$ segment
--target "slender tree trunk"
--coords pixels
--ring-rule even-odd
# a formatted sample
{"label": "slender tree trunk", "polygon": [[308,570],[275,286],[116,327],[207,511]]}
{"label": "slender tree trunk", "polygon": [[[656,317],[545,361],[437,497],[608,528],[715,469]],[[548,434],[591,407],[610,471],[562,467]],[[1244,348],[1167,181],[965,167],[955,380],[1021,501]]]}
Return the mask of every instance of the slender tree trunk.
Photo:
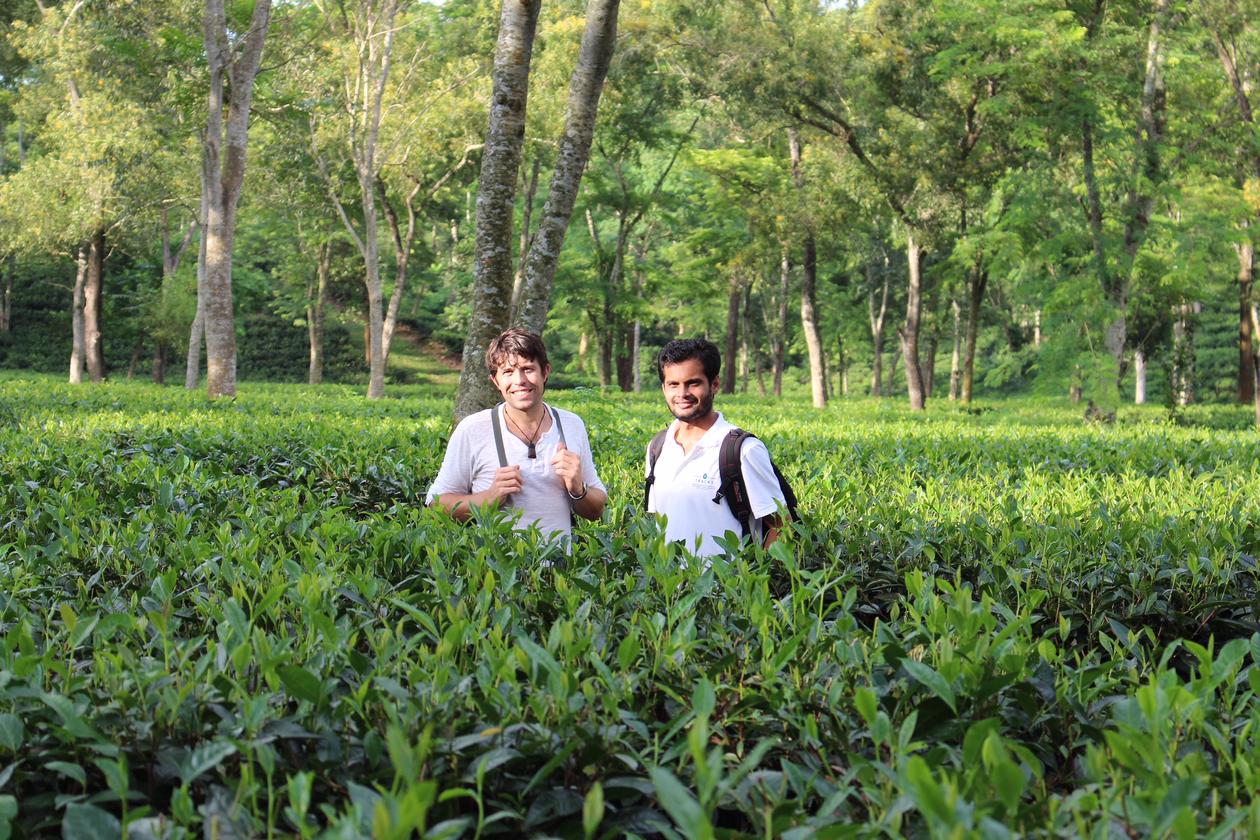
{"label": "slender tree trunk", "polygon": [[899,363],[902,358],[902,355],[897,348],[890,348],[889,353],[890,360],[888,366],[888,373],[884,385],[884,396],[891,396],[895,388],[897,369]]}
{"label": "slender tree trunk", "polygon": [[1177,318],[1173,326],[1173,343],[1172,388],[1176,404],[1183,406],[1191,404],[1195,399],[1195,346],[1194,337],[1196,316],[1201,310],[1201,303],[1182,303],[1176,307]]}
{"label": "slender tree trunk", "polygon": [[882,369],[883,337],[891,284],[886,264],[884,271],[878,311],[876,310],[874,294],[874,265],[869,260],[866,267],[868,282],[872,290],[868,298],[868,310],[873,352],[871,394],[876,397],[884,396]]}
{"label": "slender tree trunk", "polygon": [[789,313],[788,299],[790,292],[790,259],[786,246],[781,249],[778,297],[777,334],[772,337],[773,368],[773,394],[777,397],[782,397],[782,385],[789,325],[788,321]]}
{"label": "slender tree trunk", "polygon": [[526,258],[533,238],[532,221],[533,209],[541,166],[541,155],[535,155],[532,164],[531,174],[528,180],[523,201],[521,227],[517,252],[517,264],[513,282],[511,315],[514,320],[520,309],[522,296],[524,289],[524,277]]}
{"label": "slender tree trunk", "polygon": [[739,333],[740,311],[743,294],[742,283],[738,274],[731,274],[728,295],[728,308],[726,324],[726,333],[724,353],[725,363],[722,370],[723,379],[722,386],[723,393],[732,394],[736,393],[737,369],[737,356],[739,344]]}
{"label": "slender tree trunk", "polygon": [[76,276],[72,296],[72,351],[69,369],[69,383],[78,384],[82,382],[85,366],[86,349],[85,330],[85,289],[88,267],[88,243],[84,242],[79,246],[76,265]]}
{"label": "slender tree trunk", "polygon": [[209,87],[207,128],[203,138],[204,153],[210,175],[205,230],[205,287],[203,319],[207,354],[207,392],[210,397],[234,397],[236,392],[236,343],[232,285],[232,260],[238,201],[245,174],[248,127],[253,89],[270,20],[271,0],[255,0],[249,29],[235,46],[229,44],[224,0],[207,0],[205,14],[205,46],[209,68]]}
{"label": "slender tree trunk", "polygon": [[838,348],[838,360],[840,379],[840,394],[846,398],[849,394],[849,369],[850,361],[846,353],[843,335],[838,334],[837,338]]}
{"label": "slender tree trunk", "polygon": [[204,343],[206,244],[205,226],[208,216],[208,206],[210,187],[209,182],[210,176],[208,162],[203,160],[202,171],[202,193],[200,205],[199,224],[200,231],[198,260],[196,272],[197,278],[197,302],[195,316],[190,328],[190,334],[186,356],[185,383],[186,390],[198,390],[201,361],[201,351]]}
{"label": "slender tree trunk", "polygon": [[126,380],[130,382],[134,380],[136,369],[137,369],[144,344],[144,336],[142,332],[133,347],[133,351],[130,357],[126,376]]}
{"label": "slender tree trunk", "polygon": [[169,351],[166,343],[159,339],[155,341],[151,375],[151,379],[155,384],[164,385]]}
{"label": "slender tree trunk", "polygon": [[923,251],[912,231],[908,234],[907,249],[909,272],[906,321],[899,333],[899,337],[906,375],[908,396],[911,410],[924,410],[926,396],[919,359],[919,346],[922,300],[922,271]]}
{"label": "slender tree trunk", "polygon": [[583,330],[579,338],[577,368],[579,372],[585,373],[588,367],[587,363],[587,359],[589,351],[590,339],[588,332]]}
{"label": "slender tree trunk", "polygon": [[970,405],[973,398],[974,373],[976,349],[980,311],[987,285],[988,275],[987,270],[977,261],[972,267],[969,278],[968,306],[965,333],[965,343],[962,378],[961,402],[965,405]]}
{"label": "slender tree trunk", "polygon": [[92,382],[102,382],[106,375],[106,362],[103,354],[102,317],[102,304],[105,251],[105,238],[103,229],[97,228],[88,244],[88,259],[86,281],[84,287],[84,323],[85,361],[89,377]]}
{"label": "slender tree trunk", "polygon": [[557,153],[557,162],[538,229],[526,259],[524,289],[517,324],[537,334],[544,332],[550,307],[553,281],[560,253],[589,153],[599,101],[615,45],[620,0],[588,0],[586,22],[577,63],[572,75],[564,131]]}
{"label": "slender tree trunk", "polygon": [[[815,239],[807,221],[804,242],[804,252],[801,294],[801,321],[809,358],[812,399],[814,408],[824,408],[826,403],[825,378],[822,343],[818,327],[816,311],[816,285],[817,261]],[[805,205],[803,172],[801,167],[802,153],[799,135],[795,129],[789,129],[789,149],[793,176],[800,204]]]}
{"label": "slender tree trunk", "polygon": [[1255,267],[1254,246],[1249,240],[1235,247],[1239,265],[1238,275],[1239,301],[1239,363],[1238,392],[1240,402],[1247,404],[1255,401],[1255,344],[1257,337],[1253,335],[1250,314]]}
{"label": "slender tree trunk", "polygon": [[330,243],[323,243],[318,247],[316,275],[313,282],[308,281],[307,300],[307,316],[309,348],[308,385],[319,385],[322,381],[324,346],[325,303],[331,263],[332,247]]}
{"label": "slender tree trunk", "polygon": [[961,308],[956,298],[951,300],[951,310],[953,317],[953,335],[949,392],[949,401],[955,401],[959,399],[962,374],[961,358],[962,325]]}
{"label": "slender tree trunk", "polygon": [[473,301],[468,337],[463,350],[463,365],[454,411],[456,421],[496,403],[499,394],[487,374],[484,355],[490,342],[509,324],[513,272],[511,240],[515,193],[525,127],[530,61],[541,0],[504,0],[494,60],[491,107],[476,201],[476,235]]}
{"label": "slender tree trunk", "polygon": [[1147,401],[1147,361],[1143,348],[1139,347],[1134,349],[1134,363],[1135,381],[1134,404],[1143,406]]}
{"label": "slender tree trunk", "polygon": [[1033,346],[1038,349],[1041,347],[1043,338],[1042,331],[1041,320],[1042,312],[1040,308],[1034,311],[1033,329],[1034,327],[1033,340]]}
{"label": "slender tree trunk", "polygon": [[751,346],[755,339],[752,327],[752,318],[750,313],[752,305],[752,282],[744,284],[743,297],[740,314],[739,387],[741,393],[747,393],[749,385],[751,355],[754,350]]}
{"label": "slender tree trunk", "polygon": [[12,326],[12,300],[15,272],[15,262],[14,257],[11,253],[5,263],[3,288],[0,292],[0,333],[9,333]]}
{"label": "slender tree trunk", "polygon": [[1136,155],[1137,165],[1128,195],[1123,241],[1127,264],[1125,270],[1117,275],[1106,293],[1116,315],[1105,335],[1104,343],[1116,363],[1116,385],[1118,393],[1123,394],[1123,380],[1126,370],[1127,311],[1137,264],[1137,253],[1146,236],[1155,201],[1155,190],[1163,176],[1159,154],[1166,127],[1166,95],[1163,74],[1166,51],[1164,27],[1169,11],[1169,0],[1155,0],[1148,36],[1145,74],[1138,126]]}
{"label": "slender tree trunk", "polygon": [[[1253,399],[1256,429],[1260,431],[1260,341],[1253,345],[1252,369],[1253,373]],[[1253,336],[1260,336],[1260,308],[1253,302],[1250,308],[1250,318]]]}

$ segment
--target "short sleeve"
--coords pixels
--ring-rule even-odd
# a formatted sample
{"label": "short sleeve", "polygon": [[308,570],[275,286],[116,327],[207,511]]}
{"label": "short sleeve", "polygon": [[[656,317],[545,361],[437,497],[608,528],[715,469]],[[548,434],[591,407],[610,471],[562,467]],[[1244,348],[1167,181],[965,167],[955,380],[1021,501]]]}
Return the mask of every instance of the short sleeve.
{"label": "short sleeve", "polygon": [[469,427],[472,416],[460,422],[456,428],[447,446],[441,467],[426,496],[426,505],[432,505],[438,496],[450,493],[465,495],[472,492],[473,476],[473,460],[470,449]]}
{"label": "short sleeve", "polygon": [[786,504],[786,500],[780,488],[767,447],[760,439],[753,438],[746,441],[741,448],[741,469],[753,517],[759,519],[775,513],[780,503]]}
{"label": "short sleeve", "polygon": [[606,489],[599,477],[593,458],[593,454],[587,429],[584,422],[574,414],[568,413],[573,419],[578,438],[577,449],[582,461],[582,473],[583,481],[589,486],[606,492]]}

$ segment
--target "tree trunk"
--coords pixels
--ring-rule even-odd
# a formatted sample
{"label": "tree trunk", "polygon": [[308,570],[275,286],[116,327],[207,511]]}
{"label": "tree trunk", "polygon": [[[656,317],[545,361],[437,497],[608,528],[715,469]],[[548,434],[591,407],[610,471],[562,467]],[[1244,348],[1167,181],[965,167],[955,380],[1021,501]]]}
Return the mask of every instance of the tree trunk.
{"label": "tree trunk", "polygon": [[874,275],[875,271],[873,261],[868,261],[866,268],[868,283],[871,290],[868,296],[868,310],[873,352],[871,394],[875,397],[882,397],[884,393],[882,371],[883,336],[890,291],[890,278],[885,264],[878,312],[875,307],[874,286]]}
{"label": "tree trunk", "polygon": [[103,353],[102,319],[102,303],[105,250],[104,230],[98,227],[89,242],[86,280],[84,286],[84,311],[83,315],[85,350],[85,362],[90,380],[95,383],[103,381],[106,375],[106,365]]}
{"label": "tree trunk", "polygon": [[956,298],[951,300],[951,311],[953,315],[953,335],[949,392],[948,398],[951,402],[959,399],[962,373],[961,364],[962,321],[961,314],[961,308]]}
{"label": "tree trunk", "polygon": [[1134,351],[1134,363],[1135,381],[1134,404],[1143,406],[1147,401],[1147,363],[1145,354],[1142,348],[1138,347]]}
{"label": "tree trunk", "polygon": [[588,332],[583,330],[579,338],[577,365],[578,371],[584,373],[587,371],[587,358],[589,351],[590,338]]}
{"label": "tree trunk", "polygon": [[[826,403],[825,378],[822,343],[817,323],[816,306],[816,286],[817,264],[816,247],[813,233],[806,221],[801,297],[801,322],[809,356],[812,402],[814,408],[824,408]],[[801,164],[802,152],[799,135],[795,129],[789,129],[789,149],[793,177],[800,205],[805,207],[804,182]]]}
{"label": "tree trunk", "polygon": [[79,246],[76,265],[76,276],[72,296],[72,351],[69,370],[69,383],[78,384],[82,382],[85,365],[86,348],[85,333],[85,296],[84,292],[88,267],[88,245],[85,241]]}
{"label": "tree trunk", "polygon": [[1137,167],[1128,192],[1123,242],[1127,262],[1125,271],[1114,277],[1110,288],[1105,290],[1116,314],[1105,335],[1104,342],[1116,363],[1116,385],[1118,393],[1123,394],[1123,380],[1127,368],[1125,351],[1127,327],[1127,311],[1137,265],[1137,253],[1146,236],[1155,201],[1155,191],[1163,176],[1159,155],[1159,148],[1164,136],[1166,124],[1166,95],[1163,74],[1166,52],[1166,43],[1163,29],[1169,12],[1169,0],[1155,0],[1148,36],[1145,74],[1139,114],[1136,155]]}
{"label": "tree trunk", "polygon": [[545,328],[550,306],[553,282],[560,253],[589,153],[599,101],[615,45],[620,0],[588,0],[586,22],[577,63],[572,75],[564,131],[558,147],[557,160],[540,224],[526,259],[524,289],[519,313],[515,320],[518,325],[541,335]]}
{"label": "tree trunk", "polygon": [[[1260,431],[1260,342],[1253,346],[1252,368],[1253,372],[1253,399],[1256,429]],[[1260,336],[1260,308],[1253,302],[1250,307],[1250,318],[1253,336]]]}
{"label": "tree trunk", "polygon": [[1255,384],[1256,378],[1254,344],[1258,339],[1253,334],[1250,313],[1252,291],[1254,282],[1254,245],[1249,241],[1235,246],[1239,265],[1238,275],[1239,301],[1239,366],[1238,391],[1240,403],[1248,404],[1255,401]]}
{"label": "tree trunk", "polygon": [[133,381],[143,348],[144,337],[143,332],[138,338],[133,347],[133,351],[130,358],[127,371],[126,378],[128,382]]}
{"label": "tree trunk", "polygon": [[1176,308],[1177,319],[1173,326],[1173,342],[1172,387],[1174,400],[1177,405],[1186,406],[1195,401],[1195,347],[1194,338],[1196,317],[1202,308],[1200,302],[1179,304]]}
{"label": "tree trunk", "polygon": [[513,291],[511,309],[511,317],[515,318],[520,309],[524,285],[525,262],[532,240],[532,221],[533,209],[541,166],[541,155],[536,155],[533,160],[531,173],[523,200],[522,219],[517,252],[517,263],[513,281]]}
{"label": "tree trunk", "polygon": [[777,397],[782,397],[782,384],[789,324],[788,323],[789,311],[788,300],[790,289],[790,258],[787,250],[785,246],[781,249],[778,300],[777,334],[772,337],[773,369],[773,394]]}
{"label": "tree trunk", "polygon": [[849,394],[849,360],[845,351],[845,347],[843,335],[837,334],[838,352],[838,363],[840,379],[840,394],[846,398]]}
{"label": "tree trunk", "polygon": [[723,393],[732,394],[736,393],[737,367],[737,355],[739,344],[739,331],[740,311],[743,292],[741,280],[737,274],[731,274],[728,296],[728,306],[724,354],[725,362],[722,372],[723,377],[722,388]]}
{"label": "tree trunk", "polygon": [[151,379],[155,384],[164,385],[169,351],[166,343],[159,339],[155,341],[151,375]]}
{"label": "tree trunk", "polygon": [[199,221],[201,233],[199,237],[199,251],[197,267],[197,303],[195,316],[190,329],[190,335],[186,357],[185,384],[186,390],[196,390],[199,386],[199,378],[201,362],[201,352],[204,342],[205,298],[206,240],[205,225],[208,217],[209,185],[210,174],[207,161],[203,160],[202,171],[202,191]]}
{"label": "tree trunk", "polygon": [[207,0],[205,18],[205,46],[209,70],[209,87],[207,128],[202,140],[209,174],[208,212],[204,235],[206,240],[204,322],[207,357],[207,392],[210,397],[234,397],[236,392],[236,343],[232,287],[232,260],[238,201],[245,174],[248,126],[255,77],[258,73],[264,41],[270,20],[271,0],[255,0],[249,29],[235,45],[229,43],[224,0]]}
{"label": "tree trunk", "polygon": [[307,296],[307,317],[309,348],[308,385],[320,385],[322,380],[324,345],[325,304],[331,263],[332,247],[330,243],[323,243],[318,247],[316,276],[313,282],[308,281]]}
{"label": "tree trunk", "polygon": [[899,332],[899,340],[906,373],[908,398],[911,410],[919,411],[924,409],[926,395],[919,360],[919,342],[921,323],[922,291],[922,268],[923,252],[913,232],[907,234],[907,251],[909,266],[906,322]]}
{"label": "tree trunk", "polygon": [[[1256,385],[1257,380],[1256,353],[1253,345],[1260,339],[1255,333],[1250,300],[1254,282],[1254,247],[1249,240],[1235,247],[1239,262],[1238,280],[1239,284],[1239,363],[1238,392],[1241,403],[1253,403],[1260,392]],[[1250,98],[1251,81],[1240,71],[1238,63],[1239,43],[1246,43],[1234,32],[1223,32],[1206,15],[1204,19],[1236,102],[1241,119],[1254,133],[1255,117]],[[1246,147],[1243,183],[1248,175],[1260,183],[1260,153],[1253,142]],[[1242,18],[1243,26],[1254,26],[1254,22],[1249,22]]]}
{"label": "tree trunk", "polygon": [[492,99],[476,202],[476,234],[473,300],[469,332],[463,351],[463,366],[454,408],[456,422],[475,412],[494,405],[499,395],[485,368],[485,353],[489,344],[509,323],[513,271],[511,240],[515,193],[525,127],[530,61],[541,0],[503,0],[494,61]]}
{"label": "tree trunk", "polygon": [[7,333],[11,331],[12,311],[12,299],[15,270],[14,257],[11,253],[5,263],[3,288],[0,292],[0,333]]}
{"label": "tree trunk", "polygon": [[969,278],[969,289],[962,377],[961,403],[969,406],[973,400],[974,370],[980,311],[987,285],[988,275],[987,270],[977,261],[972,267]]}
{"label": "tree trunk", "polygon": [[751,355],[754,351],[755,336],[753,332],[753,324],[751,315],[752,301],[752,282],[745,283],[740,315],[739,386],[741,393],[747,393],[749,385]]}

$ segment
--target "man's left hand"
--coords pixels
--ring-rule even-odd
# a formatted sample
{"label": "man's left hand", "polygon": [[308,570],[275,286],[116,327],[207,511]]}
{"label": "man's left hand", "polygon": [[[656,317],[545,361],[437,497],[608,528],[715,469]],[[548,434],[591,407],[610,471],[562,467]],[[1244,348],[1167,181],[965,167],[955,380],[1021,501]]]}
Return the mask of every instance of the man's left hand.
{"label": "man's left hand", "polygon": [[576,496],[581,493],[583,485],[581,456],[577,453],[567,449],[564,443],[558,443],[556,453],[551,462],[554,472],[562,481],[570,496]]}

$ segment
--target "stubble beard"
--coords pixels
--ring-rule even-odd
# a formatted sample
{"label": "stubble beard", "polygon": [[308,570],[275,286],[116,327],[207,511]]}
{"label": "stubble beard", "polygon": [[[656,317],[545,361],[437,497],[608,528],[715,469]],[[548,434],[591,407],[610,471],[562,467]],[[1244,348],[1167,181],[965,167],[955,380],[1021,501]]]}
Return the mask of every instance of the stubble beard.
{"label": "stubble beard", "polygon": [[706,417],[713,411],[713,396],[711,393],[706,397],[698,400],[691,410],[681,414],[671,403],[670,407],[671,413],[680,421],[686,423],[693,423]]}

